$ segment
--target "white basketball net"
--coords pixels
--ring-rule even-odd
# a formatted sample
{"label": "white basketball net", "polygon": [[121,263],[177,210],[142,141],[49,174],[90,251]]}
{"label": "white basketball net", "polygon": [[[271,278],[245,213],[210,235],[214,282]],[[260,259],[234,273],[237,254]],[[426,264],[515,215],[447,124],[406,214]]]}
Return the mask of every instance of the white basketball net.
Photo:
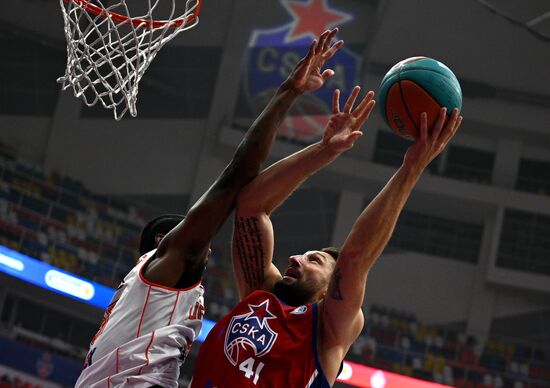
{"label": "white basketball net", "polygon": [[[144,8],[140,17],[131,17],[126,0],[92,0],[64,0],[60,0],[64,21],[64,30],[67,41],[67,65],[65,75],[57,80],[62,84],[63,91],[71,86],[76,97],[81,97],[87,106],[94,106],[99,100],[104,108],[113,109],[115,120],[120,120],[128,110],[134,118],[137,114],[136,105],[139,81],[159,50],[180,32],[191,28],[198,24],[198,13],[200,9],[200,0],[162,0],[165,13],[162,21],[155,19],[153,13],[161,8],[160,4],[161,0],[140,0]],[[178,1],[186,4],[182,15],[175,17]],[[133,0],[129,3],[134,3],[139,0]]]}

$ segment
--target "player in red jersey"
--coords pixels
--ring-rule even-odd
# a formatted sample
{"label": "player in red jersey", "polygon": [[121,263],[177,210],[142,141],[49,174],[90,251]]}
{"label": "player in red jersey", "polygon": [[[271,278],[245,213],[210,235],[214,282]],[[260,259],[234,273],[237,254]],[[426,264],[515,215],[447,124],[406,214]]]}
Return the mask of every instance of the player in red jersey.
{"label": "player in red jersey", "polygon": [[426,113],[421,115],[421,135],[407,150],[402,165],[377,196],[357,219],[340,252],[335,247],[309,251],[289,258],[289,264],[283,276],[273,264],[274,236],[270,215],[304,179],[332,161],[343,152],[350,148],[361,134],[360,129],[373,107],[371,91],[354,111],[352,107],[360,90],[356,86],[342,111],[339,107],[339,91],[334,91],[333,114],[325,130],[323,140],[278,162],[264,171],[242,190],[238,198],[233,241],[233,264],[241,300],[235,308],[219,321],[201,346],[192,383],[192,387],[326,387],[334,384],[346,353],[363,328],[364,318],[361,308],[363,303],[367,277],[370,269],[388,242],[402,208],[425,168],[446,146],[463,120],[456,109],[446,122],[446,110],[442,109],[432,130],[428,131]]}
{"label": "player in red jersey", "polygon": [[180,364],[200,330],[204,312],[203,291],[201,279],[206,264],[212,238],[226,220],[233,208],[240,189],[256,176],[267,157],[278,127],[289,108],[299,95],[319,89],[335,72],[329,69],[320,72],[324,63],[334,55],[343,42],[331,43],[338,29],[321,34],[319,41],[313,42],[306,57],[301,60],[251,127],[238,147],[231,161],[211,187],[206,192],[190,209],[185,218],[177,215],[165,215],[151,221],[143,230],[139,253],[143,255],[118,288],[105,314],[104,320],[98,332],[92,341],[85,363],[85,368],[77,382],[76,387],[132,386],[145,388],[153,386],[176,387]]}

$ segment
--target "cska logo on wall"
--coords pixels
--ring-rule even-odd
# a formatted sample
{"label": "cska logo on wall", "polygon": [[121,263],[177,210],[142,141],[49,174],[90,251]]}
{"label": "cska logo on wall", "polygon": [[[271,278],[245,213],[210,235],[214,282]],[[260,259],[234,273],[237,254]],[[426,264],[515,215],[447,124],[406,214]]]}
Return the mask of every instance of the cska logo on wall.
{"label": "cska logo on wall", "polygon": [[277,337],[277,333],[270,328],[268,321],[277,317],[269,311],[269,299],[257,305],[248,304],[250,310],[248,313],[236,316],[232,318],[228,326],[225,339],[224,348],[225,354],[232,365],[236,365],[251,356],[260,357],[269,352],[273,346]]}
{"label": "cska logo on wall", "polygon": [[[254,110],[261,109],[272,95],[275,89],[286,79],[290,72],[307,51],[311,42],[326,30],[345,24],[353,19],[352,15],[331,7],[329,0],[279,0],[292,19],[284,25],[270,29],[254,30],[249,43],[248,71],[244,81],[244,89],[249,102]],[[339,88],[345,96],[357,82],[360,63],[360,57],[345,47],[325,64],[325,68],[333,68],[336,73],[319,91],[301,96],[290,114],[281,126],[279,136],[296,142],[309,144],[320,139],[328,117],[331,112],[331,97],[334,89]]]}

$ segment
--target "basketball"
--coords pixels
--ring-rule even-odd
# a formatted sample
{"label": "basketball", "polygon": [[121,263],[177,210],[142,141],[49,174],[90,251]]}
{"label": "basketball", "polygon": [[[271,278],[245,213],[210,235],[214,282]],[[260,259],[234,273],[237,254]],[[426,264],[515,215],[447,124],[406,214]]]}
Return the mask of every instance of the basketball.
{"label": "basketball", "polygon": [[379,92],[379,102],[382,115],[387,123],[394,132],[400,136],[409,139],[414,139],[418,137],[420,132],[420,116],[422,112],[427,112],[429,129],[434,125],[441,107],[446,107],[448,117],[454,108],[462,109],[462,94],[460,85],[456,76],[447,66],[437,60],[425,57],[411,57],[396,64],[388,71],[382,80]]}

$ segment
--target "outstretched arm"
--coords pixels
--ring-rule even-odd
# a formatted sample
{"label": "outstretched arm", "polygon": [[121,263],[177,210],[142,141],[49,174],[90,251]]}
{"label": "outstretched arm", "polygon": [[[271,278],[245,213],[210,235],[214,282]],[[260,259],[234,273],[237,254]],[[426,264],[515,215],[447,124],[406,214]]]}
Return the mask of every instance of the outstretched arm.
{"label": "outstretched arm", "polygon": [[333,113],[326,127],[322,140],[274,164],[265,170],[243,189],[238,196],[234,229],[232,258],[234,270],[241,298],[258,289],[271,290],[276,281],[281,280],[281,274],[272,262],[274,239],[272,223],[269,216],[305,179],[334,160],[342,153],[352,147],[356,139],[363,134],[360,129],[374,107],[373,92],[369,92],[356,109],[352,112],[353,106],[361,88],[355,87],[341,113],[339,106],[339,90],[335,91],[333,97]]}
{"label": "outstretched arm", "polygon": [[462,120],[458,115],[458,110],[454,111],[444,127],[447,112],[443,108],[433,129],[429,134],[427,127],[427,117],[424,112],[421,117],[421,133],[419,139],[408,149],[402,165],[381,191],[362,213],[356,221],[341,250],[327,295],[321,307],[321,325],[320,329],[321,351],[321,363],[330,383],[335,381],[340,363],[351,345],[362,329],[364,320],[361,308],[363,302],[368,272],[389,241],[400,213],[416,183],[427,166],[445,147],[454,135]]}
{"label": "outstretched arm", "polygon": [[313,42],[306,57],[301,60],[251,127],[238,147],[231,161],[211,187],[206,192],[190,209],[185,219],[163,238],[158,247],[157,258],[144,270],[146,279],[155,283],[171,287],[191,285],[201,278],[211,240],[230,214],[239,190],[255,176],[266,159],[275,137],[277,129],[288,110],[298,95],[315,90],[322,86],[325,80],[335,73],[331,70],[320,71],[325,61],[334,55],[343,42],[331,43],[338,29],[321,34],[318,42]]}

